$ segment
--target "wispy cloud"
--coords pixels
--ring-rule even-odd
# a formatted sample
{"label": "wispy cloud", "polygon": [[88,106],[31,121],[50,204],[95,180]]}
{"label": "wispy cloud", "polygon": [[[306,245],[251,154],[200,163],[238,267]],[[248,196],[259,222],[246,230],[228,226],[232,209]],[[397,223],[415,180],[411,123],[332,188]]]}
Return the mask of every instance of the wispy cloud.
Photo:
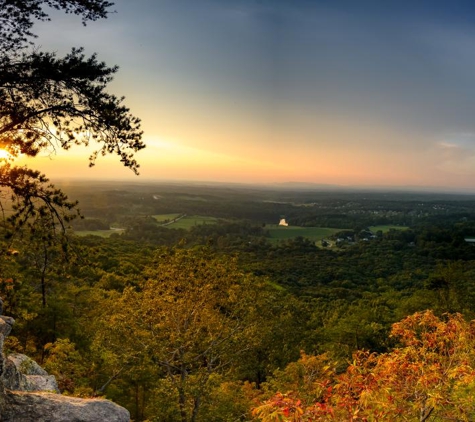
{"label": "wispy cloud", "polygon": [[455,133],[448,136],[443,140],[437,142],[437,146],[440,152],[440,159],[438,168],[446,172],[458,175],[471,175],[475,174],[475,133],[467,132]]}

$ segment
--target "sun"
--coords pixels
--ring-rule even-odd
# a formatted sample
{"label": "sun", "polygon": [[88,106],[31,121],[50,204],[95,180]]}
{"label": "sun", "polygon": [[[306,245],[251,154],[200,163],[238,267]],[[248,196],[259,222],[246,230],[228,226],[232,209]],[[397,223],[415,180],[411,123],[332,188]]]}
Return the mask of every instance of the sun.
{"label": "sun", "polygon": [[0,148],[0,160],[5,160],[11,158],[11,154],[7,151],[3,149]]}

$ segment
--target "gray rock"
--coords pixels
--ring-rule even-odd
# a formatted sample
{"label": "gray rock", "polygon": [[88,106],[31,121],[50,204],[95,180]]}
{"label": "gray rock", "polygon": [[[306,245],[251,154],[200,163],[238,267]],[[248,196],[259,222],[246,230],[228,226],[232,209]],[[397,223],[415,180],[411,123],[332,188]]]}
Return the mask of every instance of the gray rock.
{"label": "gray rock", "polygon": [[125,409],[107,400],[99,399],[81,399],[72,397],[62,396],[57,394],[40,392],[37,393],[11,392],[6,391],[5,405],[0,414],[0,421],[5,422],[120,422],[130,422],[130,417],[129,412]]}
{"label": "gray rock", "polygon": [[4,387],[10,390],[23,391],[46,391],[60,393],[55,377],[50,375],[34,361],[26,355],[15,353],[8,356],[5,361],[4,371],[2,377]]}
{"label": "gray rock", "polygon": [[33,360],[27,356],[23,354],[17,353],[12,353],[7,356],[7,359],[10,360],[21,373],[27,375],[43,375],[47,376],[48,374],[44,369]]}
{"label": "gray rock", "polygon": [[14,363],[8,359],[5,359],[3,372],[1,378],[2,383],[5,388],[12,390],[25,390],[26,382],[23,375],[18,370]]}
{"label": "gray rock", "polygon": [[24,375],[26,387],[24,391],[42,391],[58,393],[59,395],[60,391],[56,379],[53,375],[45,375],[47,376],[39,375]]}
{"label": "gray rock", "polygon": [[70,397],[52,393],[51,391],[59,392],[55,377],[50,375],[33,360],[23,354],[12,354],[6,358],[3,349],[5,339],[11,331],[14,322],[13,318],[0,316],[0,422],[130,422],[130,416],[128,411],[110,401],[101,399],[85,399]]}
{"label": "gray rock", "polygon": [[4,336],[4,338],[8,336],[10,333],[15,322],[13,318],[5,316],[0,316],[0,334]]}
{"label": "gray rock", "polygon": [[12,329],[14,323],[14,319],[10,317],[0,316],[0,377],[4,373],[5,367],[5,358],[3,350],[5,338],[9,335]]}

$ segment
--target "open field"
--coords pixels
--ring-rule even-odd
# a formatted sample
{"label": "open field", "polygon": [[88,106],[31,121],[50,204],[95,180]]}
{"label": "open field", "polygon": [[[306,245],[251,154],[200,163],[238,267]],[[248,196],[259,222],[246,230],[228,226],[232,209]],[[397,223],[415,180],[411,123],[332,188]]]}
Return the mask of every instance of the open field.
{"label": "open field", "polygon": [[370,226],[369,229],[374,233],[378,232],[376,231],[381,231],[384,233],[385,233],[392,229],[397,230],[406,230],[410,227],[403,226],[389,225],[380,225],[378,226]]}
{"label": "open field", "polygon": [[215,224],[218,220],[214,217],[210,217],[204,216],[194,215],[192,216],[186,216],[182,218],[178,221],[170,224],[166,226],[167,228],[178,229],[184,229],[189,230],[194,226],[206,224]]}
{"label": "open field", "polygon": [[86,236],[91,235],[103,237],[110,237],[110,235],[114,233],[119,234],[124,233],[122,232],[126,229],[111,229],[107,230],[94,230],[74,231],[75,235],[80,236]]}
{"label": "open field", "polygon": [[181,195],[183,196],[179,196],[179,199],[189,201],[194,201],[207,202],[207,199],[205,198],[193,195],[194,196],[189,195],[191,196],[185,195]]}
{"label": "open field", "polygon": [[[318,242],[336,233],[346,229],[334,228],[310,227],[288,226],[287,227],[276,225],[267,225],[266,228],[271,236],[270,241],[275,243],[284,240],[295,238],[299,236],[307,238],[313,241]],[[195,215],[193,216],[186,216],[174,223],[166,225],[167,228],[182,229],[188,230],[193,226],[205,224],[215,224],[218,220],[213,217]],[[82,236],[93,235],[103,237],[108,237],[113,233],[121,234],[124,229],[111,229],[109,230],[93,230],[75,231],[75,235]],[[372,226],[368,228],[374,233],[380,230],[385,233],[392,229],[399,230],[405,230],[409,227],[390,225],[382,225],[378,226]],[[179,213],[173,214],[162,214],[153,216],[159,223],[179,217]]]}
{"label": "open field", "polygon": [[316,242],[326,238],[337,232],[341,231],[346,229],[333,228],[311,227],[288,226],[268,225],[267,224],[266,228],[269,232],[271,237],[271,242],[276,242],[289,239],[295,238],[299,236],[307,238]]}
{"label": "open field", "polygon": [[152,216],[158,223],[162,223],[164,222],[173,220],[181,215],[183,215],[179,213],[175,213],[171,214],[166,214],[152,215]]}

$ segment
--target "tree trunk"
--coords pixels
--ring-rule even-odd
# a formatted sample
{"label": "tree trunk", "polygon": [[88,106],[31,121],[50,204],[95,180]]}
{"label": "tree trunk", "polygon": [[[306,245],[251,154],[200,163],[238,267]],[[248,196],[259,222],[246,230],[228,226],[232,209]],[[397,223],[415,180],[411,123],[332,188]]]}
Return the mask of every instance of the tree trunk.
{"label": "tree trunk", "polygon": [[182,422],[187,422],[186,401],[185,387],[187,374],[186,368],[182,365],[180,369],[180,383],[178,387],[179,401],[180,413]]}
{"label": "tree trunk", "polygon": [[43,253],[44,263],[43,261],[41,276],[41,283],[42,301],[42,305],[44,309],[46,306],[46,285],[45,287],[46,279],[46,272],[48,264],[48,252],[46,246],[47,245],[43,245],[44,248]]}
{"label": "tree trunk", "polygon": [[140,415],[139,408],[140,407],[139,400],[139,386],[138,382],[135,386],[135,420],[139,421],[139,413]]}
{"label": "tree trunk", "polygon": [[197,397],[195,397],[194,402],[193,413],[192,411],[191,421],[189,422],[196,422],[196,420],[198,412],[201,402],[201,397],[199,396]]}
{"label": "tree trunk", "polygon": [[421,409],[419,422],[424,422],[428,420],[432,413],[434,409],[434,407],[430,407],[428,410],[426,407],[425,407],[421,408]]}
{"label": "tree trunk", "polygon": [[181,386],[178,390],[179,398],[179,404],[181,420],[183,422],[187,422],[186,402],[186,397],[184,391],[182,387]]}

